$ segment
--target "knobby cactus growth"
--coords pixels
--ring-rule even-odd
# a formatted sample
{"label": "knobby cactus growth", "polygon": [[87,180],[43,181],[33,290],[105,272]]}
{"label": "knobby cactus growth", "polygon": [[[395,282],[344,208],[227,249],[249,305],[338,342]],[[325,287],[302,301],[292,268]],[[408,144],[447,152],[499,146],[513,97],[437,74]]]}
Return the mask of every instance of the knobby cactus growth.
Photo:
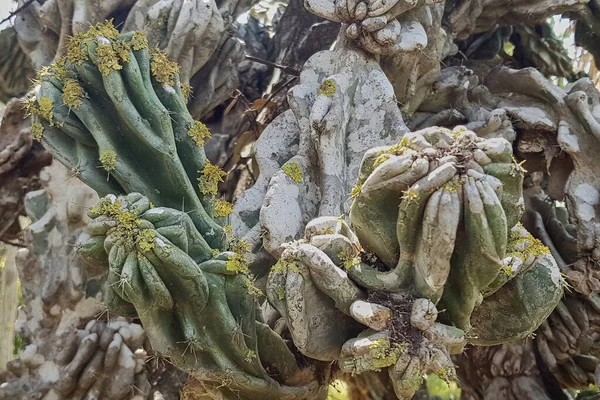
{"label": "knobby cactus growth", "polygon": [[315,381],[302,382],[302,373],[312,376],[315,372],[312,368],[302,368],[284,341],[264,322],[257,298],[262,293],[255,287],[242,254],[246,251],[244,243],[238,241],[232,247],[237,253],[229,252],[214,254],[186,213],[172,209],[152,206],[147,198],[135,192],[124,197],[107,196],[95,207],[90,210],[89,237],[80,243],[80,252],[90,264],[101,265],[108,270],[106,302],[110,309],[123,315],[136,316],[142,321],[155,351],[202,381],[225,385],[221,390],[226,397],[241,393],[244,398],[314,398],[324,388]]}
{"label": "knobby cactus growth", "polygon": [[[389,84],[372,55],[418,48],[418,20],[411,26],[413,2],[401,1],[369,11],[359,3],[348,17],[348,4],[336,11],[328,1],[310,7],[325,6],[324,17],[353,23],[344,30],[352,43],[341,42],[337,50],[316,55],[290,97],[293,107],[272,124],[288,130],[285,140],[299,139],[299,153],[270,164],[271,183],[263,182],[256,195],[267,191],[261,216],[273,228],[266,249],[280,260],[270,268],[266,289],[267,303],[253,281],[248,262],[249,245],[218,224],[231,210],[231,205],[213,199],[224,172],[207,162],[202,145],[210,133],[202,123],[193,120],[186,108],[177,65],[158,50],[149,49],[143,32],[120,34],[107,22],[71,38],[67,55],[42,71],[29,104],[33,132],[73,173],[105,197],[89,211],[88,233],[81,238],[77,249],[88,266],[106,273],[105,302],[115,313],[140,319],[154,350],[199,380],[215,386],[224,398],[323,399],[333,360],[347,373],[386,369],[398,398],[410,398],[419,387],[424,373],[432,372],[451,380],[456,375],[449,354],[459,353],[467,342],[480,345],[502,343],[528,336],[545,320],[562,296],[562,279],[551,253],[521,226],[523,170],[513,157],[511,144],[503,138],[484,139],[463,127],[452,130],[436,127],[407,134]],[[358,175],[349,216],[351,227],[341,218],[327,216],[344,208],[343,189],[352,174]],[[305,225],[306,214],[285,222],[282,205],[295,194],[298,209],[320,217]],[[368,103],[386,122],[359,125],[373,118],[353,111]],[[355,135],[386,146],[365,151],[349,139]],[[406,36],[394,17],[402,14],[406,21]],[[385,90],[372,102],[373,88]],[[288,222],[292,229],[274,229]]]}
{"label": "knobby cactus growth", "polygon": [[208,243],[216,249],[224,245],[224,231],[213,219],[213,198],[222,172],[207,161],[202,145],[211,134],[201,122],[194,121],[187,110],[178,73],[178,66],[158,50],[149,48],[144,33],[138,31],[120,35],[111,22],[96,25],[84,34],[79,34],[70,38],[67,56],[39,72],[39,80],[29,104],[29,112],[33,115],[32,132],[37,139],[43,141],[57,159],[70,168],[75,175],[103,196],[110,193],[121,194],[135,192],[143,192],[154,204],[188,210],[193,221],[204,234]]}
{"label": "knobby cactus growth", "polygon": [[394,389],[399,398],[411,398],[422,383],[423,373],[435,373],[447,379],[455,379],[455,371],[448,352],[460,352],[465,342],[465,336],[462,330],[436,322],[438,311],[432,302],[423,298],[415,300],[411,292],[389,294],[366,288],[352,279],[351,270],[361,264],[360,244],[346,223],[339,218],[321,217],[312,221],[307,225],[304,238],[296,242],[286,244],[279,262],[272,268],[267,285],[268,300],[281,314],[289,327],[294,343],[303,354],[321,360],[337,360],[342,371],[354,374],[386,368],[394,385]]}
{"label": "knobby cactus growth", "polygon": [[[370,288],[392,292],[413,287],[419,295],[436,302],[441,300],[447,310],[448,321],[469,333],[472,343],[491,344],[512,339],[515,332],[508,325],[488,329],[479,320],[472,326],[471,315],[484,299],[494,294],[508,281],[514,279],[532,280],[530,290],[514,288],[510,296],[499,293],[492,297],[499,307],[509,307],[508,301],[497,302],[500,298],[516,296],[518,304],[527,295],[540,299],[539,308],[531,316],[526,308],[515,320],[530,322],[529,328],[524,322],[519,337],[531,333],[551,312],[562,293],[560,273],[548,250],[516,227],[524,208],[522,189],[524,170],[514,160],[510,143],[503,139],[481,139],[472,132],[458,126],[454,131],[432,128],[407,134],[397,146],[369,150],[363,161],[350,217],[357,236],[367,252],[375,254],[390,271],[382,272],[364,265],[354,266],[350,272],[354,279]],[[542,298],[532,289],[542,288]],[[540,271],[525,274],[531,267]]]}

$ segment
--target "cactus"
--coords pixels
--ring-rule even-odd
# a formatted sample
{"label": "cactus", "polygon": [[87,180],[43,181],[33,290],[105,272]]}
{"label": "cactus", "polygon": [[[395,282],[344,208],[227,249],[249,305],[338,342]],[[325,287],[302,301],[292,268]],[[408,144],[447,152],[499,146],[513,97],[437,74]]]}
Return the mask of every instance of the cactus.
{"label": "cactus", "polygon": [[[446,321],[466,331],[473,341],[480,344],[491,344],[525,336],[535,330],[556,305],[562,292],[562,285],[556,264],[546,248],[529,237],[526,247],[508,254],[509,232],[519,221],[523,209],[522,186],[524,170],[513,158],[510,143],[503,139],[482,139],[460,126],[451,131],[441,128],[431,128],[406,135],[399,144],[391,147],[374,149],[365,155],[350,215],[353,227],[365,251],[373,253],[390,269],[384,273],[363,264],[351,268],[347,273],[367,289],[395,292],[414,288],[419,296],[431,299],[435,303],[440,301],[447,310]],[[516,322],[506,321],[505,329],[497,331],[482,321],[484,313],[496,312],[510,310]],[[472,315],[483,300],[484,304],[476,314],[477,326],[471,322]],[[529,309],[519,308],[535,299],[535,306]],[[522,234],[522,228],[516,227],[509,236]],[[546,289],[539,294],[534,283]],[[537,258],[529,259],[534,252]]]}
{"label": "cactus", "polygon": [[[44,143],[58,160],[72,169],[73,173],[101,195],[143,192],[156,205],[188,210],[194,223],[205,234],[207,242],[214,248],[221,248],[224,243],[224,231],[213,219],[213,196],[216,192],[214,182],[220,179],[220,171],[207,161],[202,145],[210,134],[202,123],[193,120],[186,108],[178,73],[178,66],[156,49],[149,49],[145,35],[139,31],[121,34],[109,22],[95,25],[86,33],[76,35],[70,39],[67,57],[40,71],[34,97],[29,101],[29,112],[33,115],[32,130],[36,130]],[[198,189],[194,184],[199,180],[202,187]]]}
{"label": "cactus", "polygon": [[277,399],[289,396],[309,399],[323,389],[316,381],[298,385],[298,376],[302,371],[293,354],[282,339],[263,321],[256,295],[260,294],[247,271],[243,256],[244,244],[237,242],[231,247],[239,253],[226,252],[215,255],[186,213],[172,209],[152,206],[148,198],[134,192],[124,197],[108,196],[88,212],[92,220],[88,225],[88,235],[82,238],[79,244],[79,252],[90,265],[102,265],[108,271],[106,301],[110,309],[122,315],[138,316],[143,323],[154,350],[180,368],[200,377],[205,381],[221,384],[224,395],[240,392],[243,398],[258,398]]}
{"label": "cactus", "polygon": [[410,398],[422,384],[423,374],[430,372],[439,374],[447,379],[455,379],[455,371],[448,352],[456,353],[461,351],[465,342],[465,336],[462,330],[436,322],[438,312],[434,304],[428,299],[415,299],[408,293],[389,295],[359,287],[350,277],[347,271],[361,264],[358,240],[345,222],[339,218],[321,217],[312,221],[306,226],[304,239],[284,245],[281,259],[272,269],[268,278],[267,295],[270,302],[281,314],[285,320],[295,344],[302,353],[312,358],[324,360],[337,360],[341,371],[354,374],[372,370],[386,369],[394,385],[394,389],[399,398]]}

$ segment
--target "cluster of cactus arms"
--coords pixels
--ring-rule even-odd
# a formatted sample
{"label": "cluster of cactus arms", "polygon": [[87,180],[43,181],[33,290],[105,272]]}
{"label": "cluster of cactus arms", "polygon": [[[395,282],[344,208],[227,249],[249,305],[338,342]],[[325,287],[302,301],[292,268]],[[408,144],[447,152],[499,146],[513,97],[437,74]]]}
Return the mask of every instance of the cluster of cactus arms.
{"label": "cluster of cactus arms", "polygon": [[228,229],[217,222],[230,212],[231,205],[214,196],[224,173],[206,160],[202,145],[211,132],[201,123],[192,119],[187,110],[177,75],[177,66],[158,51],[148,49],[144,35],[137,32],[120,35],[110,23],[95,25],[87,33],[73,37],[66,58],[41,71],[29,108],[38,137],[59,161],[71,168],[75,175],[105,197],[91,210],[87,233],[80,238],[77,252],[90,268],[107,271],[105,301],[110,310],[120,315],[141,319],[155,351],[205,382],[228,383],[221,391],[225,397],[241,392],[245,398],[310,398],[325,387],[314,380],[306,380],[306,386],[298,375],[310,375],[298,362],[284,340],[263,322],[258,297],[262,293],[255,286],[244,255],[248,250],[245,243],[227,234]]}
{"label": "cluster of cactus arms", "polygon": [[[470,342],[483,345],[500,343],[527,336],[543,322],[557,304],[562,294],[562,278],[550,251],[519,225],[524,206],[522,188],[524,169],[513,159],[511,143],[503,139],[482,139],[461,126],[452,131],[442,128],[430,128],[407,134],[397,146],[370,150],[364,158],[350,215],[354,230],[365,251],[373,254],[385,265],[383,271],[361,263],[347,271],[355,281],[367,288],[388,292],[414,289],[418,295],[441,303],[446,311],[444,320],[467,332]],[[485,315],[495,312],[494,327]]]}
{"label": "cluster of cactus arms", "polygon": [[214,248],[223,248],[225,235],[222,228],[214,222],[213,199],[223,172],[208,162],[202,146],[210,134],[205,125],[192,119],[186,107],[185,88],[179,81],[178,66],[157,49],[149,49],[145,34],[139,31],[120,34],[109,21],[95,26],[86,32],[70,38],[68,55],[40,71],[34,93],[29,102],[29,112],[33,115],[32,128],[33,135],[50,149],[54,157],[71,169],[73,174],[97,191],[101,195],[143,192],[154,204],[187,210],[195,225],[204,233],[206,241]]}
{"label": "cluster of cactus arms", "polygon": [[247,264],[248,245],[219,224],[232,205],[213,199],[224,173],[205,159],[203,145],[210,132],[187,111],[175,64],[157,50],[149,49],[144,35],[138,32],[119,34],[109,22],[72,37],[66,57],[42,71],[29,105],[34,133],[74,174],[105,197],[89,211],[88,231],[78,245],[79,255],[89,265],[107,272],[105,300],[110,309],[121,315],[140,318],[155,351],[200,380],[218,385],[224,398],[322,399],[333,360],[349,374],[386,368],[399,398],[410,398],[419,387],[424,373],[433,372],[450,380],[455,374],[450,354],[461,351],[466,342],[486,346],[528,336],[547,318],[562,296],[562,279],[550,251],[519,225],[524,203],[522,189],[524,171],[513,157],[511,144],[503,139],[484,139],[465,129],[430,128],[405,135],[397,145],[370,150],[364,155],[349,217],[352,229],[342,218],[319,217],[307,225],[302,239],[283,245],[279,261],[270,270],[266,293],[268,302],[281,316],[295,346],[291,351],[283,332],[272,329]]}
{"label": "cluster of cactus arms", "polygon": [[412,293],[384,293],[371,290],[353,280],[350,271],[361,263],[360,243],[343,219],[332,217],[319,217],[307,225],[303,239],[285,245],[281,258],[271,270],[267,285],[267,296],[269,301],[282,315],[290,331],[295,346],[308,357],[325,361],[337,361],[342,372],[354,374],[387,368],[398,398],[411,398],[421,385],[423,374],[434,373],[446,379],[454,379],[456,374],[449,354],[461,351],[465,343],[465,335],[463,330],[436,322],[438,312],[435,305],[426,298],[415,299]]}
{"label": "cluster of cactus arms", "polygon": [[228,382],[223,394],[241,393],[244,398],[312,398],[322,387],[315,382],[301,385],[288,384],[295,381],[301,369],[294,355],[283,340],[263,320],[258,300],[261,291],[255,287],[242,255],[247,250],[240,240],[231,246],[236,252],[213,252],[186,213],[169,208],[153,207],[147,198],[136,192],[122,197],[108,195],[88,213],[92,219],[88,225],[88,234],[80,240],[79,253],[89,264],[104,265],[108,270],[106,302],[109,308],[119,314],[139,318],[143,324],[154,350],[180,368],[192,373],[201,380],[218,384]]}

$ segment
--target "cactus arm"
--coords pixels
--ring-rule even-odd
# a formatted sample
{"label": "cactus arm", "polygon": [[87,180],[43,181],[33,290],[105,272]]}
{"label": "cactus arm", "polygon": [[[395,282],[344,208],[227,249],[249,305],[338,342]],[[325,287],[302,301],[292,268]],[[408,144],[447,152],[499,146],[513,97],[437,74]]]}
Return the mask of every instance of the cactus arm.
{"label": "cactus arm", "polygon": [[[469,238],[460,244],[464,251],[455,253],[452,270],[450,275],[448,288],[444,292],[442,300],[448,311],[449,318],[460,328],[466,331],[470,330],[470,317],[473,310],[482,300],[482,290],[492,283],[502,271],[502,259],[504,255],[497,252],[497,240],[505,243],[499,249],[506,249],[506,234],[502,237],[493,237],[494,232],[506,232],[505,218],[500,206],[498,198],[483,200],[474,178],[468,178],[463,187],[465,225],[464,238]],[[498,227],[491,228],[492,224]]]}
{"label": "cactus arm", "polygon": [[350,316],[350,307],[352,303],[365,296],[362,292],[348,277],[345,271],[335,265],[325,252],[310,245],[305,244],[298,246],[294,255],[302,263],[309,266],[310,275],[318,289],[329,296],[335,303],[336,307],[346,314]]}
{"label": "cactus arm", "polygon": [[[261,321],[256,296],[250,292],[251,280],[243,271],[230,269],[229,262],[235,253],[222,253],[210,260],[212,249],[206,245],[198,246],[201,236],[187,213],[167,208],[152,208],[149,199],[135,192],[124,197],[108,196],[90,211],[89,233],[81,239],[88,241],[79,246],[89,260],[98,263],[104,262],[109,271],[107,290],[108,305],[121,312],[136,315],[147,328],[147,332],[155,350],[169,359],[177,366],[195,374],[204,380],[218,384],[233,381],[224,391],[241,392],[247,398],[275,399],[292,394],[312,393],[318,390],[316,383],[298,387],[287,386],[280,380],[283,376],[292,380],[300,370],[298,363],[282,339]],[[288,351],[276,356],[270,355],[269,351],[284,348]],[[98,247],[104,250],[107,257],[97,253]],[[274,368],[275,374],[268,372],[265,367]],[[196,259],[206,261],[198,264]]]}
{"label": "cactus arm", "polygon": [[[426,175],[428,168],[428,164],[425,160],[419,159],[412,161],[409,156],[405,157],[391,156],[387,161],[375,168],[371,175],[366,178],[352,206],[350,216],[360,242],[367,251],[376,253],[385,264],[391,267],[397,264],[400,250],[398,242],[395,237],[397,209],[400,203],[400,194],[418,180]],[[385,207],[373,207],[374,204],[385,204]],[[361,170],[367,168],[364,160]],[[409,170],[405,169],[408,164]]]}
{"label": "cactus arm", "polygon": [[155,304],[158,309],[167,311],[172,309],[174,306],[174,301],[167,287],[156,271],[151,262],[144,256],[139,256],[139,268],[143,281],[143,285],[147,286],[147,297],[155,302]]}
{"label": "cactus arm", "polygon": [[525,208],[523,197],[523,187],[524,173],[519,167],[513,163],[509,164],[501,163],[492,163],[484,167],[486,173],[501,180],[504,188],[501,198],[502,207],[506,213],[507,225],[510,229],[517,224],[520,220]]}
{"label": "cactus arm", "polygon": [[275,369],[280,373],[284,380],[291,378],[299,372],[298,366],[294,356],[288,347],[272,329],[264,323],[256,322],[257,343],[260,360],[268,366]]}
{"label": "cactus arm", "polygon": [[416,247],[418,242],[418,236],[414,233],[419,231],[419,227],[428,198],[438,189],[451,180],[455,175],[457,170],[453,164],[449,163],[441,166],[426,177],[422,178],[409,188],[400,204],[398,216],[397,231],[397,237],[400,244],[400,258],[396,267],[393,271],[395,275],[399,277],[399,284],[404,286],[414,278],[413,263],[414,265]]}
{"label": "cactus arm", "polygon": [[[38,129],[40,135],[61,161],[73,169],[85,167],[86,171],[79,171],[80,177],[104,194],[108,192],[121,193],[144,192],[157,204],[173,207],[184,207],[189,211],[194,223],[203,234],[203,246],[224,249],[225,235],[222,228],[213,218],[213,186],[206,193],[195,186],[199,174],[206,174],[207,161],[202,146],[202,139],[210,135],[209,131],[191,132],[195,124],[186,108],[181,89],[176,65],[168,60],[162,53],[149,51],[140,32],[118,35],[115,29],[106,24],[101,24],[73,39],[73,45],[65,60],[58,61],[40,74],[40,87],[33,109],[42,123]],[[97,169],[99,163],[107,172],[109,184],[100,184],[101,175],[86,170]],[[88,146],[97,153],[91,158],[92,151],[82,152],[80,145]],[[69,102],[68,107],[61,99]]]}
{"label": "cactus arm", "polygon": [[420,238],[417,247],[414,267],[415,271],[415,288],[419,296],[431,299],[435,304],[441,297],[444,285],[450,272],[451,258],[454,248],[460,217],[460,201],[458,192],[449,192],[443,186],[431,196],[426,206]]}

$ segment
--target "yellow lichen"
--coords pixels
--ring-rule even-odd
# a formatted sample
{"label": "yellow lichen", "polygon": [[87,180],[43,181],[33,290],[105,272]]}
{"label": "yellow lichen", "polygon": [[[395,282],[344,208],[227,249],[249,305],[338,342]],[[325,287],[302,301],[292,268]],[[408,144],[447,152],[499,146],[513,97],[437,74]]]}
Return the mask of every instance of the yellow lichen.
{"label": "yellow lichen", "polygon": [[392,156],[389,154],[380,154],[375,160],[373,166],[374,169],[381,165],[382,164],[390,158]]}
{"label": "yellow lichen", "polygon": [[38,141],[39,142],[42,140],[43,134],[44,129],[42,124],[38,121],[36,121],[31,124],[31,132],[34,140]]}
{"label": "yellow lichen", "polygon": [[112,44],[114,50],[117,55],[121,61],[125,62],[129,62],[130,60],[131,54],[130,50],[131,50],[131,41],[115,40]]}
{"label": "yellow lichen", "polygon": [[83,89],[77,80],[69,79],[64,84],[62,97],[63,103],[71,109],[75,109],[81,105],[84,94]]}
{"label": "yellow lichen", "polygon": [[136,243],[139,249],[145,252],[149,251],[155,247],[155,239],[156,235],[154,231],[150,229],[144,229],[137,232]]}
{"label": "yellow lichen", "polygon": [[417,201],[419,198],[419,193],[414,189],[407,189],[409,190],[404,191],[402,195],[402,202],[404,202],[406,207],[407,205],[411,203]]}
{"label": "yellow lichen", "polygon": [[110,172],[116,169],[117,155],[114,151],[102,151],[100,154],[99,160],[105,170]]}
{"label": "yellow lichen", "polygon": [[507,277],[511,277],[513,273],[513,271],[511,265],[504,265],[501,267],[503,271]]}
{"label": "yellow lichen", "polygon": [[68,39],[67,47],[66,60],[72,64],[79,65],[88,60],[88,53],[87,49],[84,45],[84,41],[87,37],[82,33],[77,33]]}
{"label": "yellow lichen", "polygon": [[39,100],[39,115],[40,115],[50,122],[52,122],[53,118],[53,103],[51,99],[47,97],[41,97]]}
{"label": "yellow lichen", "polygon": [[199,186],[199,190],[204,194],[216,195],[218,192],[218,183],[223,182],[223,178],[227,175],[222,169],[215,165],[207,162],[201,174],[200,178],[198,178]]}
{"label": "yellow lichen", "polygon": [[462,180],[457,176],[456,176],[443,186],[443,190],[444,190],[451,193],[458,193],[461,188],[462,188],[462,184],[466,182]]}
{"label": "yellow lichen", "polygon": [[507,245],[507,252],[506,257],[517,257],[524,261],[528,259],[531,256],[538,257],[550,253],[550,249],[542,243],[539,239],[535,238],[523,227],[521,223],[518,223],[510,232]]}
{"label": "yellow lichen", "polygon": [[250,252],[250,244],[244,240],[236,240],[236,241],[231,247],[231,251],[232,251],[238,254],[242,255],[246,254]]}
{"label": "yellow lichen", "polygon": [[211,254],[213,259],[214,258],[215,258],[221,253],[219,249],[213,249]]}
{"label": "yellow lichen", "polygon": [[282,168],[282,169],[287,176],[288,176],[294,181],[298,183],[302,182],[302,178],[303,172],[299,165],[295,163],[293,163],[287,162]]}
{"label": "yellow lichen", "polygon": [[252,362],[252,360],[257,358],[257,356],[255,352],[251,350],[248,350],[246,353],[244,358],[246,362]]}
{"label": "yellow lichen", "polygon": [[179,67],[177,63],[168,59],[166,54],[157,48],[151,49],[151,71],[154,78],[157,82],[173,86],[175,83],[175,74],[179,71]]}
{"label": "yellow lichen", "polygon": [[192,86],[188,84],[182,84],[181,87],[181,91],[183,96],[186,101],[187,102],[192,91]]}
{"label": "yellow lichen", "polygon": [[[97,43],[100,36],[114,41],[119,33],[114,26],[113,19],[110,20],[98,23],[91,27],[84,33],[77,33],[68,39],[66,57],[67,61],[72,64],[79,65],[88,60],[88,50],[85,43],[93,42]],[[106,76],[110,71],[110,69],[121,69],[119,68],[111,68],[112,62],[104,60],[105,65],[108,70],[105,74]],[[112,48],[111,44],[104,43],[105,46]],[[103,50],[102,51],[107,52],[107,50]]]}
{"label": "yellow lichen", "polygon": [[248,293],[253,296],[259,297],[264,295],[261,289],[256,286],[255,283],[255,277],[250,274],[248,274],[248,278],[245,283],[247,290]]}
{"label": "yellow lichen", "polygon": [[276,264],[271,267],[271,271],[276,272],[285,272],[289,270],[291,271],[298,272],[298,268],[293,260],[283,257],[277,261]]}
{"label": "yellow lichen", "polygon": [[458,126],[454,128],[451,133],[455,140],[458,139],[458,138],[462,133],[467,131],[466,127],[462,126]]}
{"label": "yellow lichen", "polygon": [[119,200],[112,201],[109,197],[104,197],[106,198],[101,199],[99,203],[94,206],[90,209],[90,215],[93,217],[97,217],[101,215],[110,216],[114,216],[119,214],[123,212],[122,205]]}
{"label": "yellow lichen", "polygon": [[400,141],[400,142],[396,144],[391,146],[387,149],[383,150],[378,153],[378,157],[374,160],[373,168],[376,168],[382,164],[386,161],[393,155],[399,156],[404,154],[406,150],[409,150],[411,142],[405,135]]}
{"label": "yellow lichen", "polygon": [[120,65],[118,56],[112,45],[108,43],[100,43],[97,48],[97,58],[96,63],[98,68],[105,76],[109,75],[112,70],[121,70],[122,66]]}
{"label": "yellow lichen", "polygon": [[131,46],[134,51],[138,51],[140,50],[148,47],[148,42],[146,34],[142,31],[135,31],[132,36],[131,42]]}
{"label": "yellow lichen", "polygon": [[285,300],[285,289],[282,287],[277,287],[276,290],[277,295],[279,300]]}
{"label": "yellow lichen", "polygon": [[38,81],[42,81],[44,77],[50,76],[54,77],[63,83],[68,77],[69,73],[65,66],[65,60],[63,57],[59,57],[56,62],[48,66],[41,69],[38,74]]}
{"label": "yellow lichen", "polygon": [[328,97],[332,96],[336,93],[337,89],[335,81],[331,79],[326,79],[322,84],[318,90],[318,95],[324,95]]}
{"label": "yellow lichen", "polygon": [[343,267],[347,270],[351,269],[351,268],[360,264],[362,259],[358,256],[353,254],[347,254],[346,252],[342,252],[337,255],[342,263]]}
{"label": "yellow lichen", "polygon": [[229,215],[231,213],[233,208],[233,204],[223,199],[216,199],[214,205],[214,216],[217,217],[225,217]]}
{"label": "yellow lichen", "polygon": [[89,37],[93,37],[98,36],[107,38],[114,39],[118,36],[119,32],[115,27],[113,23],[113,19],[112,19],[97,23],[88,30],[85,35]]}
{"label": "yellow lichen", "polygon": [[356,198],[360,195],[362,188],[362,184],[358,184],[354,186],[351,191],[351,199],[355,199]]}
{"label": "yellow lichen", "polygon": [[229,258],[226,262],[226,269],[233,272],[246,274],[249,271],[247,258],[240,254],[235,253],[229,257]]}
{"label": "yellow lichen", "polygon": [[151,229],[138,229],[142,222],[134,212],[127,211],[119,200],[113,200],[107,197],[102,199],[99,203],[90,210],[90,214],[95,217],[102,216],[106,216],[111,218],[116,222],[116,226],[111,230],[111,234],[121,239],[123,244],[131,248],[136,248],[144,252],[149,251],[155,247],[155,243],[156,233]]}
{"label": "yellow lichen", "polygon": [[386,339],[379,339],[373,341],[369,347],[371,356],[373,361],[373,369],[380,369],[394,365],[397,361],[400,355],[406,352],[408,345],[407,343],[390,343],[390,341]]}
{"label": "yellow lichen", "polygon": [[203,146],[205,144],[205,140],[211,138],[212,136],[211,132],[205,124],[199,121],[194,121],[194,123],[189,130],[187,134],[193,140],[195,144],[199,147]]}

